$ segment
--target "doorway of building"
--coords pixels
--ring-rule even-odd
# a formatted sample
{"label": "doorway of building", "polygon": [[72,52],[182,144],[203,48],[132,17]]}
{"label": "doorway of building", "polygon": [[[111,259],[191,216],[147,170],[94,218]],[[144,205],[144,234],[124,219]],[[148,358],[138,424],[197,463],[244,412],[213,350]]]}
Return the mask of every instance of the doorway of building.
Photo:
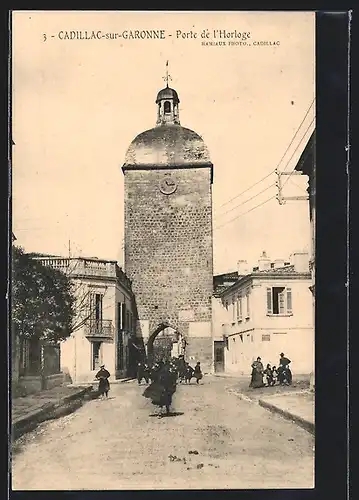
{"label": "doorway of building", "polygon": [[224,364],[225,366],[224,359],[224,341],[214,341],[214,369],[216,373],[224,372]]}

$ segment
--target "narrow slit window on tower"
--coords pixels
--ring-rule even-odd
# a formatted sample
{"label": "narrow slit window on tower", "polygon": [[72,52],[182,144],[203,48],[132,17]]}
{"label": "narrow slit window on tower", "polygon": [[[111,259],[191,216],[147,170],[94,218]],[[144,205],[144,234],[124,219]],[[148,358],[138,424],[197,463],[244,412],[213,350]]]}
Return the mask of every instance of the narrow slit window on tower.
{"label": "narrow slit window on tower", "polygon": [[165,101],[164,106],[164,113],[170,113],[171,111],[171,103],[169,101]]}

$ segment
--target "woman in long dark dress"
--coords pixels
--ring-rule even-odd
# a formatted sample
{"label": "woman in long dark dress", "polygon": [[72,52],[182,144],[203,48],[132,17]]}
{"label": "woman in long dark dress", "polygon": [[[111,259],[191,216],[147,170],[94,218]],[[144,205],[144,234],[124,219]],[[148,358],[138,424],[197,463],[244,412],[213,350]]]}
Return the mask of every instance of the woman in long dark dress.
{"label": "woman in long dark dress", "polygon": [[167,416],[170,412],[170,407],[172,403],[173,394],[176,390],[176,385],[177,373],[175,367],[171,366],[170,363],[165,363],[161,368],[158,374],[158,378],[154,381],[145,390],[143,394],[144,397],[151,399],[152,403],[153,404],[160,407],[162,409],[165,405]]}
{"label": "woman in long dark dress", "polygon": [[291,385],[292,381],[292,375],[291,371],[289,367],[291,360],[286,357],[285,357],[284,353],[280,353],[280,358],[278,370],[278,378],[280,385]]}
{"label": "woman in long dark dress", "polygon": [[99,394],[102,398],[104,397],[108,398],[108,393],[110,389],[110,385],[108,379],[110,377],[110,373],[105,369],[105,365],[101,365],[100,369],[97,373],[95,377],[99,380],[99,384],[98,389]]}
{"label": "woman in long dark dress", "polygon": [[251,366],[252,368],[252,375],[251,380],[250,387],[255,388],[263,387],[264,385],[263,380],[264,368],[260,357],[258,357],[256,361],[253,362]]}
{"label": "woman in long dark dress", "polygon": [[182,383],[185,378],[186,372],[186,364],[183,355],[180,355],[177,364],[178,370],[178,374],[179,382]]}

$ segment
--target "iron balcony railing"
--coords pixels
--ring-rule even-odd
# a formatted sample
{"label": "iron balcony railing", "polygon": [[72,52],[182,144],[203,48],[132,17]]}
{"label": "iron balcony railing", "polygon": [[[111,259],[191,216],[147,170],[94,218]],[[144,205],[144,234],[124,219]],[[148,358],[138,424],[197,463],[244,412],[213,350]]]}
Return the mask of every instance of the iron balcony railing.
{"label": "iron balcony railing", "polygon": [[86,337],[90,338],[94,338],[113,339],[114,333],[112,324],[112,320],[90,320],[85,323],[85,333]]}

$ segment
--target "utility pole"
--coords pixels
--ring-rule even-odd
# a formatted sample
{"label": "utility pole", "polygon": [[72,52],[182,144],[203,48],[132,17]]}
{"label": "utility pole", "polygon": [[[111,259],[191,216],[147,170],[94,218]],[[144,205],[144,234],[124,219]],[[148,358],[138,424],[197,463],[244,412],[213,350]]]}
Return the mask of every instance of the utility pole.
{"label": "utility pole", "polygon": [[278,189],[278,194],[276,195],[276,199],[277,199],[280,205],[284,205],[287,201],[307,201],[309,198],[309,196],[292,196],[284,197],[282,191],[285,184],[286,183],[282,184],[282,180],[281,177],[284,176],[298,175],[302,175],[302,173],[298,171],[286,172],[285,171],[281,172],[276,169],[275,172],[278,178],[276,185]]}
{"label": "utility pole", "polygon": [[278,194],[276,195],[276,199],[277,199],[280,205],[282,205],[286,202],[283,199],[282,192],[281,173],[276,168],[275,172],[278,178],[276,185],[278,189]]}

